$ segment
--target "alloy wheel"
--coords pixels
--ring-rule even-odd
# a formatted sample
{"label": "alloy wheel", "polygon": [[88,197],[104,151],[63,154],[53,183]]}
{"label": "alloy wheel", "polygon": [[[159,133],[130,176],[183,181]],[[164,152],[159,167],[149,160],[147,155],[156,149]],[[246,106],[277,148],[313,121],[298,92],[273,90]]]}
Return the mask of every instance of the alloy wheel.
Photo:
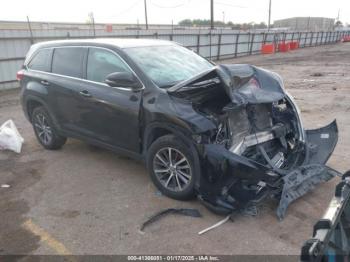
{"label": "alloy wheel", "polygon": [[153,161],[153,169],[157,179],[166,189],[177,192],[182,191],[190,184],[192,177],[192,172],[190,164],[186,156],[176,149],[171,147],[166,147],[159,150],[155,155]]}
{"label": "alloy wheel", "polygon": [[50,144],[52,141],[53,136],[51,127],[50,127],[46,118],[43,114],[37,114],[34,119],[34,127],[39,138],[42,143],[46,145]]}

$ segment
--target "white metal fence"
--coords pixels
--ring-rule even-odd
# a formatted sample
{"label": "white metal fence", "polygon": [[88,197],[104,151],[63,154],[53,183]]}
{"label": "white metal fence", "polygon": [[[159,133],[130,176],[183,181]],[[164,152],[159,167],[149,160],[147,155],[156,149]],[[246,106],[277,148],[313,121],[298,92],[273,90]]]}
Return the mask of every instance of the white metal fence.
{"label": "white metal fence", "polygon": [[114,30],[109,33],[103,30],[96,30],[95,37],[92,30],[34,30],[31,32],[28,30],[0,30],[0,90],[5,89],[18,87],[16,80],[16,73],[22,65],[26,54],[31,44],[39,42],[60,39],[77,39],[97,37],[140,38],[148,38],[169,40],[177,42],[187,47],[192,49],[204,57],[214,60],[230,58],[261,53],[261,45],[265,43],[276,43],[286,41],[298,41],[300,47],[307,47],[328,44],[337,42],[344,36],[350,34],[350,31],[310,32],[240,32],[233,30]]}

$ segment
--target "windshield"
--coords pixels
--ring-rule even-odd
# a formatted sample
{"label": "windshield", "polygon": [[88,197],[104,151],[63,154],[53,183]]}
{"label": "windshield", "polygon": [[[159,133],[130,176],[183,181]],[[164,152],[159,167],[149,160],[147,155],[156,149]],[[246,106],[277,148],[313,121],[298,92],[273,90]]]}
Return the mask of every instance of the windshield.
{"label": "windshield", "polygon": [[165,45],[163,46],[158,46],[136,47],[124,49],[127,54],[136,62],[150,79],[161,88],[165,88],[170,87],[180,82],[188,79],[215,66],[205,59],[184,47],[176,45]]}

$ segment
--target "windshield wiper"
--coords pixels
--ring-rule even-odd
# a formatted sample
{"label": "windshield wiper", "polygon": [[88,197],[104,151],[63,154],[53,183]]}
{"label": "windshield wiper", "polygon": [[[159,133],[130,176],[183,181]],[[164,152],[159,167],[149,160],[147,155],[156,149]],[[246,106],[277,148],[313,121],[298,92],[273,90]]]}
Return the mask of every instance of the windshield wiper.
{"label": "windshield wiper", "polygon": [[183,80],[179,81],[176,81],[168,83],[164,85],[158,86],[161,88],[169,88],[174,86],[182,81]]}

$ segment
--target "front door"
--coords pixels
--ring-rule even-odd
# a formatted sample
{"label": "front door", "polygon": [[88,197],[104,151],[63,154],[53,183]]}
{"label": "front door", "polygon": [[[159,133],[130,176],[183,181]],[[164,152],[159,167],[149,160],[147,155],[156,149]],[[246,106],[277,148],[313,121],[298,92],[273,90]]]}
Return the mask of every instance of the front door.
{"label": "front door", "polygon": [[87,57],[86,78],[86,84],[78,91],[81,98],[80,115],[80,125],[88,134],[92,138],[104,143],[122,148],[134,152],[138,152],[140,148],[139,131],[139,114],[141,101],[142,91],[135,91],[131,88],[125,88],[111,87],[104,83],[107,75],[117,72],[132,72],[128,65],[115,53],[103,48],[89,48]]}

